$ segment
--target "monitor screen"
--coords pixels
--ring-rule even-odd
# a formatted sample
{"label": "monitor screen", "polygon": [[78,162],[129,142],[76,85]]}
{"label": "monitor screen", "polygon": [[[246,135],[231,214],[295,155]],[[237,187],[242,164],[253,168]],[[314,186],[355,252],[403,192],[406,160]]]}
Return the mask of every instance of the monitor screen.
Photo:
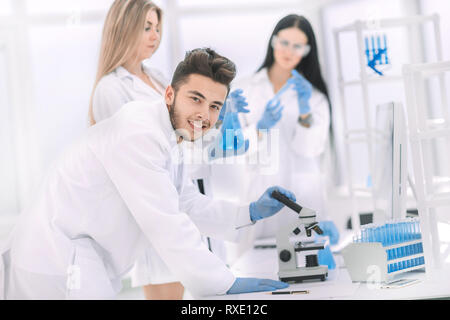
{"label": "monitor screen", "polygon": [[374,171],[372,179],[375,210],[374,221],[377,215],[383,220],[388,219],[401,218],[405,216],[407,181],[407,170],[406,133],[405,118],[402,104],[392,102],[376,106],[376,121],[374,133]]}

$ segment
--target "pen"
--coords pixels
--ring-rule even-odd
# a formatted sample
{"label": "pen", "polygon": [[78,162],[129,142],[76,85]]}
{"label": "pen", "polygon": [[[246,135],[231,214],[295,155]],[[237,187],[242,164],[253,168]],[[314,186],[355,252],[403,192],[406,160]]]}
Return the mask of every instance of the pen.
{"label": "pen", "polygon": [[296,291],[274,291],[267,294],[271,294],[274,295],[289,294],[308,294],[309,292],[309,290],[298,290]]}

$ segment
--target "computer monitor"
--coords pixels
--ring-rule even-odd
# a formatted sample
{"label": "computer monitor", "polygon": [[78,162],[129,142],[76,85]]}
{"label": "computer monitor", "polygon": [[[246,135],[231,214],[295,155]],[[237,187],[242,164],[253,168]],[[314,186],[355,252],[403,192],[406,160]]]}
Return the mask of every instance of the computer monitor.
{"label": "computer monitor", "polygon": [[374,222],[381,220],[404,218],[406,215],[406,199],[408,178],[407,161],[407,136],[405,114],[402,104],[397,102],[392,102],[384,104],[378,105],[376,109],[376,121],[374,139],[374,172],[372,180],[375,209],[374,216]]}

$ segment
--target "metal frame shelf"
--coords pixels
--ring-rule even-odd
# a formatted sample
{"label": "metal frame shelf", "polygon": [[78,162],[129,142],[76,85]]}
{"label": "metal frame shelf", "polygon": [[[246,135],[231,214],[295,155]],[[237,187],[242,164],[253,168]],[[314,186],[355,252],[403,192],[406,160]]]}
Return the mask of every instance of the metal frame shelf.
{"label": "metal frame shelf", "polygon": [[[435,31],[435,40],[438,61],[442,59],[442,55],[441,34],[439,24],[439,14],[424,16],[419,15],[395,19],[385,19],[374,21],[364,21],[358,20],[351,24],[333,30],[337,59],[338,84],[340,91],[340,100],[342,107],[345,149],[344,154],[346,166],[345,170],[349,178],[347,183],[352,205],[352,224],[357,231],[360,227],[360,223],[356,201],[355,191],[362,188],[361,186],[355,187],[352,180],[352,161],[350,151],[350,145],[353,143],[363,143],[367,144],[368,156],[370,175],[374,172],[374,167],[373,140],[376,135],[370,113],[371,108],[375,107],[370,105],[369,94],[369,86],[374,83],[391,82],[401,82],[403,79],[403,75],[393,75],[374,77],[369,76],[367,72],[366,59],[364,55],[364,32],[372,30],[378,31],[385,28],[406,27],[411,32],[410,28],[420,26],[426,23],[432,23]],[[360,80],[345,81],[343,77],[343,71],[340,38],[340,34],[349,32],[356,33],[358,53],[358,63],[360,70]],[[346,88],[352,86],[360,86],[362,91],[363,108],[364,114],[363,129],[355,130],[350,130],[348,124],[348,102],[346,101],[345,92]],[[373,208],[375,208],[375,204],[372,197]],[[363,188],[370,192],[371,188]],[[411,61],[415,63],[424,61]]]}
{"label": "metal frame shelf", "polygon": [[[420,219],[427,270],[433,270],[440,269],[443,265],[440,252],[440,242],[437,224],[437,208],[442,207],[450,207],[450,192],[436,193],[433,187],[435,180],[434,171],[435,167],[430,156],[430,143],[435,139],[444,138],[446,143],[446,149],[450,151],[450,117],[445,75],[450,73],[450,61],[443,61],[434,63],[403,65],[403,71],[406,97],[407,101],[410,136],[410,141],[416,185],[418,208]],[[433,77],[438,77],[441,96],[441,106],[444,119],[438,126],[432,126],[433,119],[427,119],[427,111],[429,111],[429,105],[427,98],[426,81]]]}

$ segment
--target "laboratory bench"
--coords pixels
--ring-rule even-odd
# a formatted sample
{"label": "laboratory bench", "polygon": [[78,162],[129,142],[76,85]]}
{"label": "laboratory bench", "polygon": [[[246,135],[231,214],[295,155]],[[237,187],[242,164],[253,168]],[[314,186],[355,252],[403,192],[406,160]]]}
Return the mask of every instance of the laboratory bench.
{"label": "laboratory bench", "polygon": [[[328,278],[324,281],[314,281],[292,284],[287,288],[280,291],[299,290],[308,290],[309,294],[272,295],[266,292],[204,297],[203,299],[244,300],[319,300],[323,299],[334,300],[399,300],[422,299],[450,299],[450,265],[444,265],[441,270],[431,277],[427,275],[423,269],[410,271],[399,275],[399,279],[417,279],[418,282],[400,288],[382,288],[381,284],[376,283],[352,282],[339,248],[333,248],[336,268],[328,271]],[[265,246],[265,248],[250,249],[241,256],[231,267],[234,274],[239,277],[252,277],[278,280],[278,260],[276,248]]]}

